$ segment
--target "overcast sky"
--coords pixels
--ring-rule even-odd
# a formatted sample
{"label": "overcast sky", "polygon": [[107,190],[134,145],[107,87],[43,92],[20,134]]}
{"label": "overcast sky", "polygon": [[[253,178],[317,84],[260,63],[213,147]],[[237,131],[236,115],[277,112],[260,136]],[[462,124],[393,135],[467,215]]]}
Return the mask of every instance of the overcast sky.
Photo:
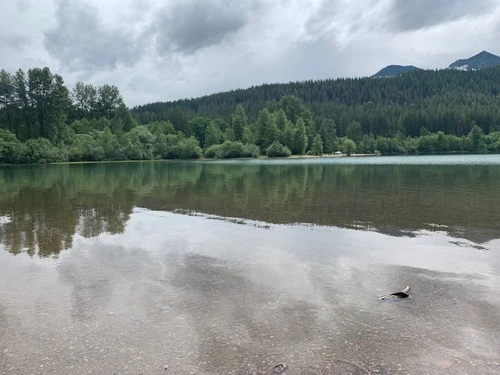
{"label": "overcast sky", "polygon": [[469,57],[483,50],[500,55],[500,0],[255,0],[2,0],[0,4],[0,67],[12,73],[19,69],[48,66],[52,72],[62,75],[69,89],[79,80],[96,85],[113,84],[118,86],[128,106],[198,96],[265,83],[284,82],[314,79],[369,76],[389,64],[414,65],[423,68],[444,68],[457,59]]}

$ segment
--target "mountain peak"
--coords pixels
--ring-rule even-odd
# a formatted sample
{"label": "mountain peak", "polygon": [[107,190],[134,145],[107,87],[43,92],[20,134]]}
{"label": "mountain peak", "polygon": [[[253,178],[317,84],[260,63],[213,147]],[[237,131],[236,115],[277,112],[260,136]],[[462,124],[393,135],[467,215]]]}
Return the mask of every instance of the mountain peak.
{"label": "mountain peak", "polygon": [[418,69],[420,69],[412,65],[402,66],[404,65],[388,65],[382,69],[372,76],[373,77],[392,77]]}
{"label": "mountain peak", "polygon": [[493,56],[494,57],[499,57],[487,51],[484,50],[474,56],[472,57],[489,57]]}
{"label": "mountain peak", "polygon": [[467,59],[460,59],[450,64],[449,68],[453,69],[464,70],[473,70],[482,69],[498,65],[500,65],[500,57],[489,52],[485,51],[481,51],[481,52]]}

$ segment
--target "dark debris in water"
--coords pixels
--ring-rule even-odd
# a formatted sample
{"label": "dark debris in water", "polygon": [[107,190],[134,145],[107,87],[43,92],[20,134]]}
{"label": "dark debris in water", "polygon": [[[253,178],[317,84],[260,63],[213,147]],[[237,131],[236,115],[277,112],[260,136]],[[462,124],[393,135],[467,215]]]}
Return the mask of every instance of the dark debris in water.
{"label": "dark debris in water", "polygon": [[399,292],[392,293],[388,295],[381,296],[380,299],[383,300],[391,300],[408,298],[409,297],[409,293],[411,289],[408,285],[403,291]]}
{"label": "dark debris in water", "polygon": [[289,366],[284,363],[280,363],[276,365],[272,368],[271,374],[281,374],[285,373]]}
{"label": "dark debris in water", "polygon": [[[358,365],[354,363],[344,360],[336,359],[332,362],[321,369],[316,366],[312,366],[308,369],[302,369],[300,374],[307,375],[317,374],[330,375],[365,375],[369,374],[369,371]],[[288,370],[294,371],[293,366],[289,367],[286,363],[280,363],[273,367],[271,371],[271,375],[286,374]]]}

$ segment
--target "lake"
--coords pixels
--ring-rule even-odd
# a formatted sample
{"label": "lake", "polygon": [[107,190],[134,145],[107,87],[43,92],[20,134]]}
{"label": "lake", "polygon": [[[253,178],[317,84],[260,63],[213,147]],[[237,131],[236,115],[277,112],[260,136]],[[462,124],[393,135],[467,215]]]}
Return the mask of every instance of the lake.
{"label": "lake", "polygon": [[[500,374],[500,155],[448,156],[304,158],[291,159],[176,162],[172,161],[0,167],[0,374],[272,374],[276,365],[286,363],[286,374]],[[380,296],[402,290],[411,285],[410,298],[380,301]]]}

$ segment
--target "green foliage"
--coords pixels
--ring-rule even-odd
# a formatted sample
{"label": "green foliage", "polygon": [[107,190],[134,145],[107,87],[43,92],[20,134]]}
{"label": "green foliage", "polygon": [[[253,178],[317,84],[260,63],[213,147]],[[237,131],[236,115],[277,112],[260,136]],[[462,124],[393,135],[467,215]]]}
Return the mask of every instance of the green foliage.
{"label": "green foliage", "polygon": [[77,82],[71,93],[71,98],[73,102],[73,115],[77,118],[83,118],[85,117],[90,118],[98,116],[98,102],[97,91],[99,90],[90,84],[86,84],[82,82]]}
{"label": "green foliage", "polygon": [[244,144],[239,141],[226,141],[221,144],[212,145],[207,148],[204,153],[204,158],[212,158],[219,159],[230,158],[253,157],[258,157],[260,153],[260,149],[257,145],[253,144]]}
{"label": "green foliage", "polygon": [[311,154],[319,156],[323,155],[323,143],[319,134],[317,134],[314,139],[313,142],[311,150]]}
{"label": "green foliage", "polygon": [[200,116],[197,116],[189,120],[189,126],[193,132],[193,135],[202,146],[205,146],[205,136],[207,128],[211,125],[211,120],[208,118]]}
{"label": "green foliage", "polygon": [[203,154],[204,157],[207,158],[218,158],[219,151],[221,147],[221,144],[213,144],[206,148]]}
{"label": "green foliage", "polygon": [[389,79],[346,79],[267,85],[170,103],[156,103],[135,108],[132,114],[125,105],[117,87],[109,85],[99,87],[78,82],[70,93],[59,75],[51,73],[48,68],[36,68],[11,74],[0,70],[0,163],[34,163],[60,161],[136,160],[166,158],[197,158],[201,156],[216,158],[256,157],[262,153],[282,156],[290,153],[298,155],[331,153],[340,149],[349,154],[353,152],[390,154],[469,153],[500,152],[500,99],[497,88],[500,84],[500,67],[474,72],[442,71],[417,71]]}
{"label": "green foliage", "polygon": [[471,151],[475,152],[476,153],[482,153],[486,152],[486,145],[483,139],[483,132],[481,128],[475,124],[474,124],[468,136],[472,143],[472,147]]}
{"label": "green foliage", "polygon": [[68,145],[68,161],[100,161],[104,159],[104,150],[93,137],[89,134],[76,134],[71,144]]}
{"label": "green foliage", "polygon": [[348,139],[345,139],[342,145],[343,153],[344,153],[348,156],[349,156],[356,151],[356,144],[353,140],[346,138]]}
{"label": "green foliage", "polygon": [[157,136],[156,141],[156,146],[155,153],[159,158],[164,159],[174,158],[176,154],[172,152],[172,148],[179,143],[185,139],[185,135],[181,132],[177,132],[172,134],[161,134]]}
{"label": "green foliage", "polygon": [[360,123],[356,121],[350,122],[346,129],[345,134],[348,138],[352,139],[355,143],[359,143],[361,141],[362,135],[362,128]]}
{"label": "green foliage", "polygon": [[27,159],[26,155],[27,153],[27,149],[26,145],[18,140],[15,134],[8,130],[4,129],[0,129],[0,162],[2,163],[15,164],[26,163]]}
{"label": "green foliage", "polygon": [[202,157],[202,151],[196,138],[194,136],[182,140],[168,149],[168,158],[177,159],[196,159]]}
{"label": "green foliage", "polygon": [[286,115],[283,109],[280,109],[274,113],[275,121],[276,126],[279,132],[282,133],[284,132],[288,123],[288,120]]}
{"label": "green foliage", "polygon": [[[379,137],[375,140],[375,144],[374,146],[381,154],[385,155],[400,154],[406,152],[400,140],[396,138]],[[356,150],[356,146],[354,143],[354,148],[351,147],[351,152],[354,152]],[[347,153],[347,149],[345,152]]]}
{"label": "green foliage", "polygon": [[279,140],[279,134],[278,129],[276,125],[274,116],[270,113],[268,109],[265,108],[259,112],[256,123],[256,144],[262,148],[260,149],[265,149],[275,141]]}
{"label": "green foliage", "polygon": [[73,121],[69,126],[73,129],[75,133],[80,134],[88,134],[94,131],[103,131],[106,127],[111,128],[111,124],[110,120],[105,117],[101,117],[99,118],[81,118],[83,119]]}
{"label": "green foliage", "polygon": [[361,153],[374,153],[375,147],[375,141],[373,135],[369,135],[365,134],[357,146],[358,151]]}
{"label": "green foliage", "polygon": [[59,149],[53,146],[49,140],[44,138],[39,138],[37,139],[29,139],[26,143],[26,162],[31,163],[46,163],[66,161],[67,159],[66,155]]}
{"label": "green foliage", "polygon": [[172,134],[176,133],[174,126],[168,121],[156,121],[148,125],[148,128],[151,133],[156,136],[163,135]]}
{"label": "green foliage", "polygon": [[97,133],[97,142],[104,151],[104,160],[118,160],[123,158],[120,152],[120,147],[117,136],[110,131],[111,130],[107,126],[102,132]]}
{"label": "green foliage", "polygon": [[489,152],[499,153],[500,151],[500,132],[494,132],[489,134],[489,135],[484,137],[484,141],[487,146]]}
{"label": "green foliage", "polygon": [[312,120],[312,114],[310,110],[304,104],[301,99],[296,96],[288,95],[284,95],[281,99],[279,103],[279,107],[283,110],[285,114],[287,119],[291,120],[295,124],[299,118],[302,118],[305,122],[309,123],[310,120]]}
{"label": "green foliage", "polygon": [[212,145],[218,144],[222,141],[223,137],[223,135],[220,129],[216,123],[212,122],[211,123],[207,125],[205,132],[204,139],[204,147],[208,147]]}
{"label": "green foliage", "polygon": [[304,154],[308,144],[308,138],[306,133],[305,123],[301,116],[297,119],[296,128],[293,137],[293,145],[292,152],[299,155]]}
{"label": "green foliage", "polygon": [[123,99],[117,87],[113,85],[109,85],[105,84],[97,89],[97,101],[96,105],[97,117],[103,117],[110,118],[114,117],[117,112],[120,108],[124,108]]}
{"label": "green foliage", "polygon": [[287,157],[291,155],[291,151],[288,147],[284,146],[279,142],[278,141],[274,141],[266,150],[266,155],[269,157]]}
{"label": "green foliage", "polygon": [[239,158],[245,156],[245,151],[242,142],[238,141],[225,141],[218,149],[215,155],[215,158]]}
{"label": "green foliage", "polygon": [[296,128],[294,124],[290,121],[287,121],[287,123],[281,137],[281,143],[286,146],[293,151],[294,149]]}
{"label": "green foliage", "polygon": [[265,108],[274,113],[281,109],[285,112],[286,117],[295,124],[298,118],[302,117],[307,127],[314,126],[316,131],[321,134],[326,152],[328,147],[324,132],[319,132],[317,118],[333,119],[335,123],[335,133],[340,136],[353,136],[347,133],[347,127],[353,122],[361,123],[361,134],[372,134],[376,136],[393,137],[398,133],[413,137],[419,136],[422,126],[432,133],[440,131],[458,136],[468,135],[474,123],[481,127],[486,134],[500,129],[500,99],[497,88],[500,84],[500,67],[468,72],[451,70],[429,71],[421,70],[388,79],[365,78],[325,80],[266,85],[211,95],[196,99],[182,100],[170,103],[155,103],[134,108],[134,113],[162,116],[169,108],[178,107],[183,108],[189,116],[200,115],[211,117],[221,117],[228,120],[238,104],[244,105],[249,123],[257,118],[259,111]]}
{"label": "green foliage", "polygon": [[332,119],[321,116],[316,117],[315,127],[316,131],[320,136],[323,144],[323,148],[325,153],[331,153],[335,151],[336,135],[336,125],[334,120]]}
{"label": "green foliage", "polygon": [[156,139],[154,135],[151,134],[147,127],[141,125],[134,128],[124,136],[125,142],[124,154],[127,159],[136,160],[149,160],[154,158],[155,144]]}
{"label": "green foliage", "polygon": [[233,137],[235,141],[243,141],[243,136],[244,130],[247,125],[247,119],[245,111],[242,105],[238,105],[232,117],[232,125]]}
{"label": "green foliage", "polygon": [[246,144],[244,145],[243,156],[246,157],[257,158],[260,154],[260,149],[257,145],[253,144]]}
{"label": "green foliage", "polygon": [[137,124],[135,120],[128,109],[125,104],[121,102],[114,112],[110,125],[111,130],[112,129],[113,133],[118,134],[132,130]]}
{"label": "green foliage", "polygon": [[166,117],[165,119],[171,122],[174,126],[175,130],[183,132],[187,136],[192,136],[192,130],[186,112],[182,108],[178,107],[173,107],[167,111]]}

